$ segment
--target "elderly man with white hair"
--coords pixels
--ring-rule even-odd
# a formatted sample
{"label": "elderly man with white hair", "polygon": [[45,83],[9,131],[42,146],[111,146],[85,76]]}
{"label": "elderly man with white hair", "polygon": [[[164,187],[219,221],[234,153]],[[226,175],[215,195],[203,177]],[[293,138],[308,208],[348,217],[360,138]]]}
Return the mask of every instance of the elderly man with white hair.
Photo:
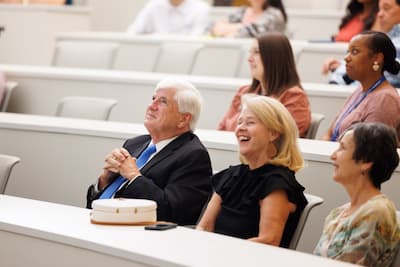
{"label": "elderly man with white hair", "polygon": [[121,148],[114,149],[106,156],[103,171],[97,182],[89,187],[87,197],[87,207],[91,208],[92,201],[96,199],[113,198],[132,198],[153,200],[157,202],[157,220],[162,221],[168,221],[184,225],[195,224],[203,207],[211,192],[211,184],[210,177],[212,173],[211,164],[208,152],[199,139],[193,132],[200,113],[201,105],[201,96],[198,90],[189,82],[177,79],[165,79],[158,83],[152,101],[147,107],[144,124],[149,134],[128,139]]}

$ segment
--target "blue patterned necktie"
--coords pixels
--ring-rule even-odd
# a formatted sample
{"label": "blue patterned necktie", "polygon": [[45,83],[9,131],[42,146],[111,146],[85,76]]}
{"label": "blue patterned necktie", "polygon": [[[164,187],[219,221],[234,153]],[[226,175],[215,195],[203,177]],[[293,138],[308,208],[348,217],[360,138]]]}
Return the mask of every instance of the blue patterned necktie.
{"label": "blue patterned necktie", "polygon": [[[122,184],[128,180],[125,178],[120,175],[120,176],[115,179],[104,191],[101,195],[99,199],[107,199],[111,198]],[[136,164],[140,169],[146,162],[147,162],[151,155],[155,153],[156,151],[156,147],[153,143],[145,149],[137,159]]]}

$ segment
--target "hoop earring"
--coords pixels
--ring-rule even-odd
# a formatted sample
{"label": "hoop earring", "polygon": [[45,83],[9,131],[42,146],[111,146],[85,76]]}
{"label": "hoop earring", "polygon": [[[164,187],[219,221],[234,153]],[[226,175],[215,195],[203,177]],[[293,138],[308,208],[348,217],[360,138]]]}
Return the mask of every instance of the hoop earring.
{"label": "hoop earring", "polygon": [[373,71],[377,72],[378,70],[379,72],[380,66],[377,61],[374,61],[373,65],[372,66]]}

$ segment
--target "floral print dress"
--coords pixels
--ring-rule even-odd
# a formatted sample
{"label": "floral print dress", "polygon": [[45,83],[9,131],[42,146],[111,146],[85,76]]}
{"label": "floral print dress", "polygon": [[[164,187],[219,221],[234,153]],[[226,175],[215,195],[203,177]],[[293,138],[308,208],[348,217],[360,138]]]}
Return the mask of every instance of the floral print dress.
{"label": "floral print dress", "polygon": [[399,225],[397,221],[396,210],[395,206],[386,196],[381,194],[372,198],[364,204],[356,211],[352,214],[348,216],[344,216],[344,211],[349,207],[349,203],[335,209],[330,212],[326,219],[322,235],[314,251],[314,254],[330,258],[362,265],[367,266],[379,266],[381,267],[390,266],[399,247],[400,235]]}

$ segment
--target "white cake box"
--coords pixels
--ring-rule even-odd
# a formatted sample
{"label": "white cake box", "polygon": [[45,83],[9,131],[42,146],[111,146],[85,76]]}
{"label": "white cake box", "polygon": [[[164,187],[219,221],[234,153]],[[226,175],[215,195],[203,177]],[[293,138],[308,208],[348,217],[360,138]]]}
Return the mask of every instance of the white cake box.
{"label": "white cake box", "polygon": [[92,206],[93,210],[90,214],[90,218],[92,223],[103,224],[112,224],[135,225],[141,225],[150,224],[156,222],[157,218],[156,211],[157,205],[155,201],[143,199],[135,199],[118,198],[114,199],[100,199],[93,201]]}

